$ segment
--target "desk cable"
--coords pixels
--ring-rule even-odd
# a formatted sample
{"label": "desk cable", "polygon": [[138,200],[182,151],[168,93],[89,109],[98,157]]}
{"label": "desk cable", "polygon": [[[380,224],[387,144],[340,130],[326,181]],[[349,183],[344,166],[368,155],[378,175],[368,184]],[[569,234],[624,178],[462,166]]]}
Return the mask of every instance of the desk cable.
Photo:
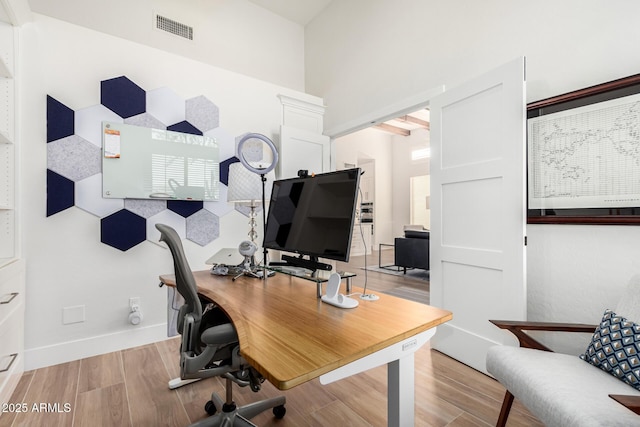
{"label": "desk cable", "polygon": [[[374,301],[380,299],[376,294],[367,293],[368,272],[367,267],[367,247],[362,224],[362,220],[360,218],[359,224],[359,228],[363,244],[364,250],[364,271],[365,279],[363,291],[360,295],[360,299]],[[358,189],[360,196],[361,201],[363,197],[361,188]],[[357,293],[348,295],[350,296],[359,294]]]}

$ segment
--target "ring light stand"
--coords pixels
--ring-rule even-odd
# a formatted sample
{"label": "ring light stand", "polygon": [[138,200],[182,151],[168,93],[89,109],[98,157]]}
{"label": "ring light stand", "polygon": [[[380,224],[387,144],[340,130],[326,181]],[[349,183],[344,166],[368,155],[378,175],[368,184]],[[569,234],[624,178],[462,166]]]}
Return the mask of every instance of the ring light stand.
{"label": "ring light stand", "polygon": [[[238,144],[237,153],[241,164],[248,170],[261,176],[262,186],[262,201],[263,221],[263,270],[262,278],[266,281],[267,273],[266,267],[267,259],[267,250],[264,244],[264,240],[266,236],[266,203],[265,196],[266,192],[265,188],[266,182],[266,174],[273,170],[276,166],[278,161],[278,152],[273,142],[267,137],[261,134],[253,133],[248,133],[241,138]],[[261,140],[271,150],[272,158],[270,164],[260,164],[258,168],[251,164],[244,154],[243,148],[244,148],[246,142],[253,139]]]}

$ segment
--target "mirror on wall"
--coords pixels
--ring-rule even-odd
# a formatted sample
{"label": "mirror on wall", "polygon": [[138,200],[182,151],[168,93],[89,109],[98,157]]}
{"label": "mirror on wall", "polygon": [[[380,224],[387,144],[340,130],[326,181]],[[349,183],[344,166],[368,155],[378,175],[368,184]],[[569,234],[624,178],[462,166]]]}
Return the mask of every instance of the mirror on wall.
{"label": "mirror on wall", "polygon": [[102,122],[102,146],[103,198],[163,199],[217,201],[219,197],[219,151],[217,141],[211,137],[111,122]]}

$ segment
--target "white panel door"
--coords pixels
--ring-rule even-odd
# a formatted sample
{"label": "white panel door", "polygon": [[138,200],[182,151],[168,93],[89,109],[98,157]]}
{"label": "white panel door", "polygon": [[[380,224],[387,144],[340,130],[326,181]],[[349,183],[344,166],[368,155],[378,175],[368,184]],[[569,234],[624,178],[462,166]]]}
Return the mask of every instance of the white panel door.
{"label": "white panel door", "polygon": [[492,319],[524,320],[526,316],[525,235],[525,136],[526,122],[524,58],[520,58],[436,97],[431,101],[431,259],[430,286],[431,304],[452,311],[454,319],[441,327],[432,342],[433,347],[478,370],[486,373],[485,358],[488,347],[510,339],[487,320]]}
{"label": "white panel door", "polygon": [[306,170],[310,173],[330,172],[330,138],[327,136],[308,131],[285,126],[281,126],[281,134],[279,152],[278,179],[297,177],[298,170]]}

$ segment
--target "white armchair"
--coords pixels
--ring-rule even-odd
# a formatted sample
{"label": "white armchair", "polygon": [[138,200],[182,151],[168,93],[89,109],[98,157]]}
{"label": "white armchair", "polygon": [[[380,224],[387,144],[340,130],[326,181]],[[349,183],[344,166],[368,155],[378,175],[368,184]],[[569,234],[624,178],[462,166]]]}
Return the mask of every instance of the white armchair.
{"label": "white armchair", "polygon": [[[624,295],[613,312],[606,313],[599,325],[562,324],[543,322],[490,321],[496,325],[513,333],[520,342],[520,347],[504,346],[495,346],[489,349],[486,360],[487,371],[497,379],[507,390],[496,426],[505,426],[514,396],[547,426],[608,426],[640,426],[640,327],[634,323],[640,324],[640,274],[632,278]],[[524,332],[533,330],[544,331],[589,332],[594,334],[583,357],[554,352]],[[625,377],[630,384],[624,382]]]}

